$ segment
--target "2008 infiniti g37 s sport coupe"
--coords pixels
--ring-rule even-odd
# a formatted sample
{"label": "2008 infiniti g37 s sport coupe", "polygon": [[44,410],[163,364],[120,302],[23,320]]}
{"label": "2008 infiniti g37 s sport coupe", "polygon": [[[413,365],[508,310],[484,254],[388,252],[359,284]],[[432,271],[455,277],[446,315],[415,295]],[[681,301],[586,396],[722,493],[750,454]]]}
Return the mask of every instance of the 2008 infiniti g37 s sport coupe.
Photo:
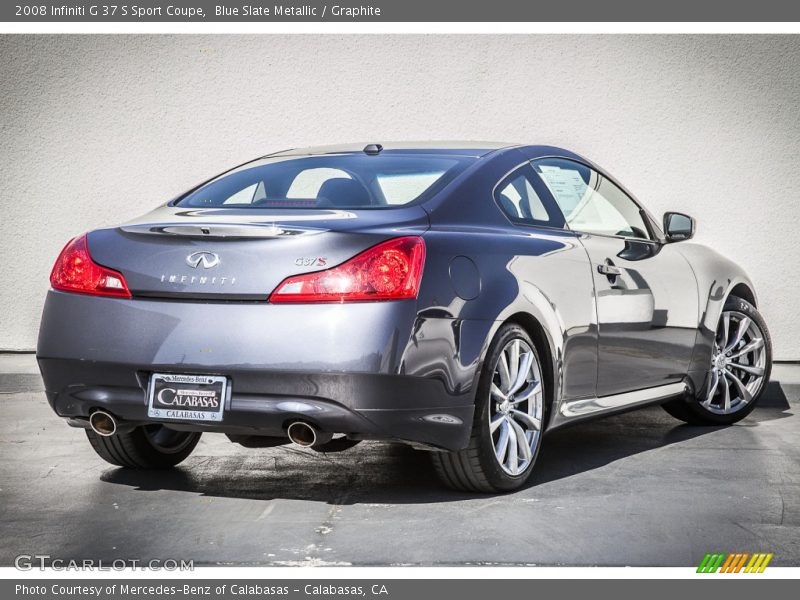
{"label": "2008 infiniti g37 s sport coupe", "polygon": [[83,427],[95,452],[112,464],[136,469],[175,466],[191,453],[203,432],[218,432],[249,448],[293,443],[327,452],[342,450],[364,439],[398,441],[429,450],[441,479],[454,488],[486,492],[513,490],[529,479],[545,430],[654,403],[689,424],[732,424],[754,409],[767,383],[771,364],[770,338],[751,281],[740,267],[704,246],[693,243],[694,219],[668,212],[660,224],[620,184],[587,159],[555,147],[471,143],[405,144],[295,149],[265,156],[216,176],[135,221],[78,236],[66,245],[54,266],[36,351],[50,405],[73,426]]}

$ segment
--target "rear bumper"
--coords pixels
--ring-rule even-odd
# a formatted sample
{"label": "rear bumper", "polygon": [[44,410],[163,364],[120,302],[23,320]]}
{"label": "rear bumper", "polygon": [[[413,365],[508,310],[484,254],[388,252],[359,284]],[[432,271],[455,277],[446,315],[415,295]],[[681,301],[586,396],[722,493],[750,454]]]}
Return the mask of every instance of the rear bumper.
{"label": "rear bumper", "polygon": [[210,374],[228,377],[229,391],[222,423],[204,424],[170,422],[177,428],[230,433],[282,436],[291,420],[305,420],[328,432],[420,443],[448,449],[461,449],[467,444],[473,411],[477,358],[458,351],[464,327],[479,336],[489,324],[455,325],[452,319],[419,319],[413,302],[396,302],[309,306],[109,299],[50,292],[46,301],[37,353],[49,402],[57,414],[66,418],[84,418],[99,407],[128,422],[147,423],[146,392],[151,372]]}

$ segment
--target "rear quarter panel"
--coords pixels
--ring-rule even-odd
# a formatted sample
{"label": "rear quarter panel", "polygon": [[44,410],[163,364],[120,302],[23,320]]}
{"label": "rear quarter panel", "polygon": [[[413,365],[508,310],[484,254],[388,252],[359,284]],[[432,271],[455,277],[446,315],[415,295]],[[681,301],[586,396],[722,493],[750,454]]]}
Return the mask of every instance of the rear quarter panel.
{"label": "rear quarter panel", "polygon": [[[547,340],[554,392],[550,397],[557,401],[594,395],[596,380],[597,327],[591,270],[587,255],[575,234],[562,230],[512,225],[494,203],[493,188],[507,173],[526,162],[526,158],[513,149],[492,160],[459,187],[450,191],[449,197],[430,209],[431,228],[425,235],[427,250],[426,268],[418,303],[419,317],[449,320],[453,331],[451,356],[455,356],[455,368],[461,371],[464,384],[476,385],[483,359],[493,337],[503,322],[524,315],[532,317],[541,325]],[[434,325],[424,323],[423,330]]]}

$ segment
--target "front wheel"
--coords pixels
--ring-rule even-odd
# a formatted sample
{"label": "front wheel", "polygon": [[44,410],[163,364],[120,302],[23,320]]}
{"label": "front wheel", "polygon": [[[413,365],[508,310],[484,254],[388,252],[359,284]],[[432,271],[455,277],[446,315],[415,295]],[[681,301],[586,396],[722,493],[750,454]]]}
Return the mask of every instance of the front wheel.
{"label": "front wheel", "polygon": [[540,448],[544,418],[544,385],[540,360],[534,344],[523,328],[508,323],[502,327],[491,344],[478,385],[473,426],[467,449],[455,452],[432,452],[433,463],[441,479],[450,487],[464,491],[487,492],[511,491],[522,486],[530,476]]}
{"label": "front wheel", "polygon": [[117,466],[138,469],[161,469],[175,466],[189,456],[199,441],[201,433],[176,431],[157,424],[138,427],[128,432],[115,434],[111,436],[101,436],[90,429],[86,429],[86,434],[95,452],[106,461]]}
{"label": "front wheel", "polygon": [[755,307],[743,299],[732,296],[726,302],[717,327],[711,361],[704,385],[693,398],[672,400],[662,406],[672,416],[691,424],[702,425],[730,425],[746,417],[755,407],[767,386],[771,370],[771,339],[764,319]]}

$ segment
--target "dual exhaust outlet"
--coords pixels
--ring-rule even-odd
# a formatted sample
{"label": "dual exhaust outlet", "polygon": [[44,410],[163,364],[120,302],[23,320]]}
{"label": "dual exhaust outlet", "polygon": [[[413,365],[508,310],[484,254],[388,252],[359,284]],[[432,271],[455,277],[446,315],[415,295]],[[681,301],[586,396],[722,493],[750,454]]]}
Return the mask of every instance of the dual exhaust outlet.
{"label": "dual exhaust outlet", "polygon": [[[314,447],[323,445],[331,441],[333,434],[321,431],[312,425],[303,421],[294,421],[289,426],[287,430],[287,434],[291,442],[302,447]],[[89,424],[92,430],[98,435],[105,437],[109,437],[115,435],[120,429],[117,419],[108,412],[101,410],[97,410],[92,413],[89,418]]]}

